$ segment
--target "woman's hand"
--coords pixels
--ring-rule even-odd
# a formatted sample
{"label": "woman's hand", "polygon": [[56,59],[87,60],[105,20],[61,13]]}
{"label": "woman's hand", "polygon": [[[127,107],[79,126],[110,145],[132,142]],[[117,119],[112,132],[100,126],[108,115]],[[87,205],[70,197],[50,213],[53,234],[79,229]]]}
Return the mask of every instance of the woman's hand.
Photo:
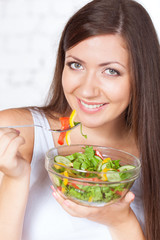
{"label": "woman's hand", "polygon": [[30,164],[22,156],[19,151],[19,147],[25,143],[24,137],[21,137],[19,131],[12,129],[0,129],[0,169],[3,173],[2,181],[0,184],[0,231],[2,240],[10,240],[10,239],[14,240],[21,239],[22,230],[25,211],[26,206],[28,197],[30,178]]}
{"label": "woman's hand", "polygon": [[113,227],[123,223],[123,222],[127,221],[127,219],[132,211],[130,207],[130,203],[134,200],[134,193],[130,192],[122,199],[118,202],[107,206],[101,207],[88,207],[79,205],[69,200],[64,200],[66,199],[62,198],[60,194],[56,192],[52,185],[53,195],[62,207],[71,215],[75,217],[87,218],[87,219],[109,226]]}
{"label": "woman's hand", "polygon": [[53,195],[59,203],[63,208],[66,211],[71,215],[77,217],[86,218],[92,221],[108,226],[109,229],[113,240],[145,240],[143,232],[137,219],[130,207],[131,202],[133,201],[135,197],[133,193],[132,192],[128,192],[125,197],[118,202],[107,206],[101,207],[88,207],[79,205],[69,200],[66,200],[60,196],[60,194],[56,192],[52,185]]}
{"label": "woman's hand", "polygon": [[26,168],[30,168],[30,164],[23,158],[18,150],[20,146],[24,144],[25,142],[24,138],[20,136],[20,132],[14,129],[9,129],[5,128],[0,130],[0,171],[2,171],[5,175],[9,177],[16,178],[22,177],[26,169]]}

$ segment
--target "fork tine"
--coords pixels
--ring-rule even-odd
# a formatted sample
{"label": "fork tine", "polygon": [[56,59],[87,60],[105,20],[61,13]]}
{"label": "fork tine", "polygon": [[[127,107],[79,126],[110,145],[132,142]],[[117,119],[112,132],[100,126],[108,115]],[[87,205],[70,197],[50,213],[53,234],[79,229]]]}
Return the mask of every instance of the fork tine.
{"label": "fork tine", "polygon": [[49,131],[54,132],[65,132],[73,130],[75,128],[80,125],[80,121],[79,123],[72,127],[67,129],[62,129],[64,130],[59,129],[55,130],[56,129],[48,129]]}

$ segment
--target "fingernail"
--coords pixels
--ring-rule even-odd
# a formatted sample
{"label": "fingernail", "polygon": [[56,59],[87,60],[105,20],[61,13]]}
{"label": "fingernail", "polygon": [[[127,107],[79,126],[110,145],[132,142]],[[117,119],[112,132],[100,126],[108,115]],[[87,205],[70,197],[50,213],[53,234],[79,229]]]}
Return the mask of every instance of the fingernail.
{"label": "fingernail", "polygon": [[55,192],[55,187],[54,189],[53,185],[50,186],[53,191]]}
{"label": "fingernail", "polygon": [[64,203],[66,206],[70,206],[70,202],[67,200],[65,200]]}
{"label": "fingernail", "polygon": [[15,129],[18,134],[20,134],[20,131],[16,129]]}
{"label": "fingernail", "polygon": [[128,192],[126,196],[125,197],[126,202],[130,202],[130,203],[134,201],[135,196],[132,192]]}
{"label": "fingernail", "polygon": [[57,198],[58,200],[58,196],[56,192],[53,192],[52,194],[56,200]]}
{"label": "fingernail", "polygon": [[57,191],[60,195],[61,193],[61,192],[58,188]]}

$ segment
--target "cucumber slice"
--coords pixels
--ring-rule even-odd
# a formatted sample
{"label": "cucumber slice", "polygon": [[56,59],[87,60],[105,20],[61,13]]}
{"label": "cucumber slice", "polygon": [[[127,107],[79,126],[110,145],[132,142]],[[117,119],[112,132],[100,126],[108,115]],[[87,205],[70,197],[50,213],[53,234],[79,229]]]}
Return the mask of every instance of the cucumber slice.
{"label": "cucumber slice", "polygon": [[121,179],[119,173],[115,171],[107,171],[106,175],[107,173],[107,178],[109,182],[116,182],[121,181]]}
{"label": "cucumber slice", "polygon": [[58,163],[62,163],[67,166],[72,166],[72,164],[70,160],[63,156],[57,155],[59,156],[57,156],[53,159]]}
{"label": "cucumber slice", "polygon": [[118,169],[120,172],[134,169],[136,167],[132,165],[125,165],[118,168]]}
{"label": "cucumber slice", "polygon": [[55,185],[59,187],[61,184],[61,179],[57,176],[52,174],[51,177],[52,181]]}
{"label": "cucumber slice", "polygon": [[102,170],[106,168],[107,168],[108,164],[109,163],[105,163],[103,164],[102,165]]}
{"label": "cucumber slice", "polygon": [[97,170],[99,173],[102,169],[102,162],[100,162],[98,166]]}
{"label": "cucumber slice", "polygon": [[101,162],[102,162],[102,160],[99,156],[95,155],[93,156],[97,159]]}

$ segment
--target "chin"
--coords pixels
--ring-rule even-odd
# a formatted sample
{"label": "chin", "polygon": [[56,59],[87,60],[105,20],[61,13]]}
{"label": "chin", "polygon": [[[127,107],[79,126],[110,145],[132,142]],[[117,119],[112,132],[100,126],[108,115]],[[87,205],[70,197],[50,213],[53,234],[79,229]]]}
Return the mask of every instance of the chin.
{"label": "chin", "polygon": [[97,128],[101,126],[102,126],[102,124],[98,124],[94,122],[88,122],[82,121],[82,123],[81,121],[82,125],[88,128]]}

